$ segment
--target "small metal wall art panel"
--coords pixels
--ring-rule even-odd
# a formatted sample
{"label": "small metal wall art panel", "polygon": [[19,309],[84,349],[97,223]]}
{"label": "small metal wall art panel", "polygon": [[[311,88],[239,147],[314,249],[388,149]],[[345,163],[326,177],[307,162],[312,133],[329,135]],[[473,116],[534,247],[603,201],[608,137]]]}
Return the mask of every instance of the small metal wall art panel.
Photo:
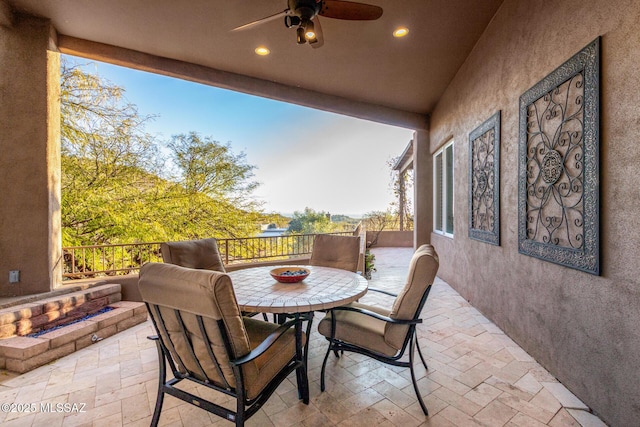
{"label": "small metal wall art panel", "polygon": [[481,241],[495,245],[500,245],[500,198],[499,183],[500,161],[500,110],[490,118],[470,133],[469,138],[470,167],[469,180],[470,193],[469,198],[469,237]]}
{"label": "small metal wall art panel", "polygon": [[600,274],[599,245],[599,95],[600,73],[600,39],[599,37],[520,97],[519,152],[519,195],[518,204],[519,216],[518,239],[520,253],[594,274]]}

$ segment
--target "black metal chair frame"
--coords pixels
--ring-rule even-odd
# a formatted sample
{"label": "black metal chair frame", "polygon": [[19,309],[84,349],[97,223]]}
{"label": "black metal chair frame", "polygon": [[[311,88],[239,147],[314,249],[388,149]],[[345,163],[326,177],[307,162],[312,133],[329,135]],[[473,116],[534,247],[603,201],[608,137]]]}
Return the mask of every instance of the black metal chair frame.
{"label": "black metal chair frame", "polygon": [[[364,355],[390,365],[410,368],[411,377],[414,389],[419,403],[425,415],[428,416],[428,411],[419,390],[414,370],[414,351],[416,347],[424,368],[428,370],[427,364],[419,346],[416,331],[416,325],[423,322],[419,317],[425,304],[431,289],[431,284],[424,293],[418,306],[417,310],[412,319],[404,320],[391,318],[366,309],[346,306],[337,307],[330,310],[331,312],[338,311],[352,311],[384,321],[391,324],[404,325],[410,325],[402,347],[398,354],[394,356],[389,356],[352,344],[339,340],[335,338],[336,324],[336,318],[333,312],[331,319],[331,337],[327,338],[329,345],[323,361],[321,372],[321,391],[325,391],[325,370],[328,357],[332,350],[338,358],[338,352],[350,351]],[[369,291],[379,292],[390,296],[397,297],[397,294],[382,290],[369,288]],[[407,346],[409,346],[409,362],[399,360],[404,356]]]}
{"label": "black metal chair frame", "polygon": [[[158,335],[147,337],[156,343],[159,362],[159,380],[157,398],[151,426],[157,426],[161,412],[165,393],[233,422],[238,426],[243,426],[245,421],[258,411],[290,373],[295,370],[298,383],[299,394],[305,404],[309,404],[309,391],[305,360],[302,353],[302,333],[301,326],[303,319],[297,318],[284,323],[251,352],[230,361],[237,386],[232,388],[223,375],[213,351],[209,348],[208,354],[224,384],[216,384],[208,380],[203,381],[195,377],[191,373],[183,374],[176,368],[176,363],[185,367],[181,360],[173,361],[172,353],[179,358],[163,322],[156,322],[156,318],[163,319],[156,304],[146,303]],[[275,376],[259,395],[253,399],[246,398],[242,365],[252,361],[261,355],[285,333],[291,326],[295,326],[296,354],[279,374]],[[183,380],[188,380],[236,398],[237,403],[235,412],[174,386]],[[189,339],[179,310],[174,310],[181,328],[182,336],[188,344],[191,355],[198,365],[199,374],[204,378],[208,378],[195,354],[193,346]],[[217,322],[228,355],[233,354],[230,340],[222,319]],[[202,316],[198,315],[196,317],[202,337],[209,343]],[[175,377],[167,381],[167,361]],[[168,342],[164,342],[163,336],[168,338]]]}

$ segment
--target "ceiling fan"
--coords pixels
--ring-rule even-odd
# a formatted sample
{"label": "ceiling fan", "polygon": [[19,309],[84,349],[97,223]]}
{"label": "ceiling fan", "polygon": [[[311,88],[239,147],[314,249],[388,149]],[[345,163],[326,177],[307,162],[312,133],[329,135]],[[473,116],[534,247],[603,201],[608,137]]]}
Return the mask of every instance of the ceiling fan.
{"label": "ceiling fan", "polygon": [[349,1],[337,0],[288,0],[288,7],[283,11],[245,24],[234,29],[233,31],[244,30],[274,20],[284,17],[284,23],[287,28],[296,28],[297,44],[309,43],[312,47],[317,48],[323,45],[323,36],[319,16],[337,19],[350,20],[375,20],[381,17],[383,13],[383,9],[377,6]]}

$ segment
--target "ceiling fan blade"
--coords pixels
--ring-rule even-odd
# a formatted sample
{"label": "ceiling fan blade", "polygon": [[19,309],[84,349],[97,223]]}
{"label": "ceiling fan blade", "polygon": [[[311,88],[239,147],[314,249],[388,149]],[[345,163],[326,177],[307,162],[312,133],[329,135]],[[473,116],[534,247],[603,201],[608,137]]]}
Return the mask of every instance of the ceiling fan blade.
{"label": "ceiling fan blade", "polygon": [[381,17],[383,13],[383,9],[377,6],[367,4],[338,0],[325,0],[319,15],[331,18],[347,20],[375,20]]}
{"label": "ceiling fan blade", "polygon": [[324,45],[324,41],[323,32],[320,22],[320,20],[318,16],[316,16],[313,21],[314,23],[314,27],[316,35],[316,37],[315,41],[311,42],[311,40],[309,43],[312,48],[318,48],[323,46]]}
{"label": "ceiling fan blade", "polygon": [[258,20],[254,21],[248,23],[235,28],[231,31],[236,31],[248,29],[261,24],[278,19],[279,18],[284,17],[290,14],[290,8],[283,11]]}

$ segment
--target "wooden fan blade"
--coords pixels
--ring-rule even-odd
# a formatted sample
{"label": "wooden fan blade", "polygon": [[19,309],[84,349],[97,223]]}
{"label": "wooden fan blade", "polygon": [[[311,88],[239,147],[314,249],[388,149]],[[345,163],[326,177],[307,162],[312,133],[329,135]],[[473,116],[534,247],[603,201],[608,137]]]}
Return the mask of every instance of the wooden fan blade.
{"label": "wooden fan blade", "polygon": [[325,0],[319,15],[331,18],[347,20],[375,20],[381,17],[383,13],[383,9],[377,6],[367,4],[338,0]]}
{"label": "wooden fan blade", "polygon": [[316,38],[314,42],[309,41],[310,46],[315,49],[316,48],[322,47],[324,45],[324,41],[323,32],[320,22],[320,20],[318,16],[316,16],[313,21],[314,23],[314,29],[316,34]]}
{"label": "wooden fan blade", "polygon": [[279,18],[284,17],[289,14],[291,10],[287,9],[283,11],[270,16],[265,17],[255,21],[250,22],[241,26],[235,28],[231,31],[235,31],[244,30],[274,20]]}

